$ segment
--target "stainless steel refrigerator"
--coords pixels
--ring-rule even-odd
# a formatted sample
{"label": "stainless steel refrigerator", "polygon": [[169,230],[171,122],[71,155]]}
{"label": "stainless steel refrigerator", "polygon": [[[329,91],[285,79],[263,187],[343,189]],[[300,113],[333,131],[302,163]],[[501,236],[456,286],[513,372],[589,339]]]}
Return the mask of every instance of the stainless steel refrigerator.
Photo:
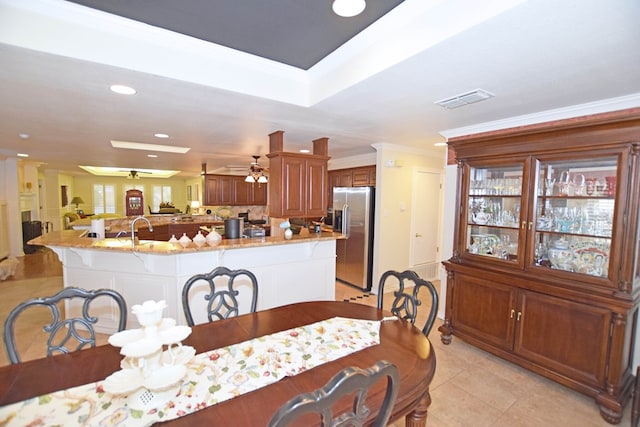
{"label": "stainless steel refrigerator", "polygon": [[333,226],[335,231],[339,231],[346,235],[346,239],[336,240],[337,251],[336,268],[336,279],[344,283],[366,290],[371,290],[372,282],[373,244],[374,206],[375,187],[336,187],[333,191]]}

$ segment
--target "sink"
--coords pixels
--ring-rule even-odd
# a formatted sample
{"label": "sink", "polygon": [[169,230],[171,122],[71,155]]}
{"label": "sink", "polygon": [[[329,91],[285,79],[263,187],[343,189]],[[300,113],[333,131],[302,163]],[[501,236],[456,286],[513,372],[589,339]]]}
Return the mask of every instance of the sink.
{"label": "sink", "polygon": [[[136,240],[135,249],[145,248],[154,249],[161,251],[172,250],[177,248],[171,243],[163,241],[145,240]],[[131,248],[132,244],[131,239],[125,239],[108,238],[96,241],[92,245],[92,247],[119,248]]]}
{"label": "sink", "polygon": [[126,246],[131,247],[131,239],[122,239],[110,238],[106,238],[93,242],[92,247],[110,247],[117,248]]}
{"label": "sink", "polygon": [[164,241],[142,240],[137,243],[135,248],[147,248],[159,251],[169,251],[178,249],[175,244],[168,242]]}

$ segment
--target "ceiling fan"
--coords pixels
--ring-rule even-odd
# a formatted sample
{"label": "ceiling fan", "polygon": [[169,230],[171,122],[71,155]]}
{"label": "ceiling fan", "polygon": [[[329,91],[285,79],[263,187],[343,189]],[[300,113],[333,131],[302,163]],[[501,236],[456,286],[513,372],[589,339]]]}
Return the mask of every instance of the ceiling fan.
{"label": "ceiling fan", "polygon": [[258,160],[260,156],[253,155],[254,160],[251,164],[249,169],[249,173],[245,179],[245,181],[250,183],[254,182],[263,183],[267,183],[268,181],[267,177],[264,174],[265,171],[269,171],[267,169],[259,164]]}
{"label": "ceiling fan", "polygon": [[146,174],[150,175],[153,173],[151,172],[146,171],[128,170],[130,171],[124,170],[120,170],[123,172],[129,172],[128,176],[126,177],[129,179],[140,179],[140,174]]}

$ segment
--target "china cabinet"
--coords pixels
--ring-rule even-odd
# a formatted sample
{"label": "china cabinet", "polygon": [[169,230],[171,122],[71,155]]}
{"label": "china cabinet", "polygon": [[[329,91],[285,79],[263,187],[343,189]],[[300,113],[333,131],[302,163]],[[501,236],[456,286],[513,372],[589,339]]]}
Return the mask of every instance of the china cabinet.
{"label": "china cabinet", "polygon": [[632,391],[632,375],[640,283],[639,269],[640,125],[640,110],[627,111],[451,139],[449,143],[458,163],[458,187],[453,257],[444,263],[448,274],[445,320],[440,330],[444,344],[450,343],[453,335],[594,398],[604,419],[617,424]]}
{"label": "china cabinet", "polygon": [[133,189],[126,191],[125,199],[125,210],[127,216],[133,216],[144,215],[144,206],[143,195],[142,191]]}

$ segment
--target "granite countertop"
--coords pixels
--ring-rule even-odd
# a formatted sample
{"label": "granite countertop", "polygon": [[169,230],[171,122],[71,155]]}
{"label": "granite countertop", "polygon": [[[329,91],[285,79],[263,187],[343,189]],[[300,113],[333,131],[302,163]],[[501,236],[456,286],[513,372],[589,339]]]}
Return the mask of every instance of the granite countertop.
{"label": "granite countertop", "polygon": [[[196,223],[209,224],[225,224],[221,220],[211,215],[151,215],[146,217],[152,225],[181,224],[192,224]],[[124,217],[105,218],[105,229],[113,232],[124,231],[129,231],[131,222],[137,216]],[[71,222],[70,226],[77,230],[85,230],[90,228],[92,218],[89,217]],[[136,223],[136,229],[140,226],[148,226],[145,222]]]}
{"label": "granite countertop", "polygon": [[214,245],[205,244],[198,246],[192,242],[186,247],[164,241],[136,240],[136,245],[132,247],[130,238],[113,238],[99,239],[85,237],[89,230],[64,230],[51,232],[30,240],[27,244],[47,246],[125,252],[133,252],[171,255],[181,253],[249,248],[255,248],[269,246],[301,243],[309,241],[322,241],[344,239],[343,234],[326,231],[319,233],[311,233],[307,235],[294,235],[291,240],[286,240],[281,236],[258,238],[223,239]]}

